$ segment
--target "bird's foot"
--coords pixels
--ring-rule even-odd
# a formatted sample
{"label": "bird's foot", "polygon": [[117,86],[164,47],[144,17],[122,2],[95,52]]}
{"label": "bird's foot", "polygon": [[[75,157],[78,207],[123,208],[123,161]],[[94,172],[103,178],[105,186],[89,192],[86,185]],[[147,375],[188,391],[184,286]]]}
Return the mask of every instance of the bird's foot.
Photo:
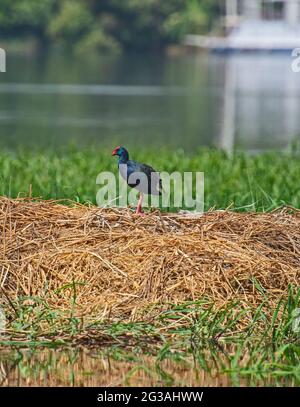
{"label": "bird's foot", "polygon": [[137,208],[136,212],[134,213],[137,215],[141,216],[145,216],[145,214],[141,208]]}

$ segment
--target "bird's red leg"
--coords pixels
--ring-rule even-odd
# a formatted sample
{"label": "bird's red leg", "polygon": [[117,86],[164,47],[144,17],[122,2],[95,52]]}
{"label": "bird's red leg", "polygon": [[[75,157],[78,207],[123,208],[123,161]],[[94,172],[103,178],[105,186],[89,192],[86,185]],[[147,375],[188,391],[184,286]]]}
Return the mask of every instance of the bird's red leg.
{"label": "bird's red leg", "polygon": [[141,192],[140,195],[136,211],[136,214],[143,215],[142,207],[143,195]]}

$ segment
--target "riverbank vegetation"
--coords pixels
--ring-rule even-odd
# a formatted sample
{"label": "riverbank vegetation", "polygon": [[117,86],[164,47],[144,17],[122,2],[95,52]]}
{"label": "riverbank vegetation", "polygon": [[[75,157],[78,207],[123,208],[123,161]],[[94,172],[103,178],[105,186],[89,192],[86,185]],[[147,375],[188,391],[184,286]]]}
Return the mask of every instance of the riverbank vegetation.
{"label": "riverbank vegetation", "polygon": [[120,52],[124,50],[160,50],[168,45],[180,42],[186,33],[205,33],[213,27],[214,18],[219,16],[222,10],[222,4],[217,0],[167,0],[163,1],[155,0],[105,0],[100,2],[93,0],[41,0],[0,0],[0,36],[2,40],[6,39],[32,37],[44,48],[48,45],[52,45],[72,49],[79,53],[100,52]]}
{"label": "riverbank vegetation", "polygon": [[[296,312],[300,305],[299,274],[299,210],[284,209],[271,213],[239,213],[227,211],[211,211],[202,216],[190,217],[186,215],[153,213],[143,217],[136,216],[128,210],[99,208],[73,204],[69,207],[55,202],[26,199],[14,200],[0,198],[0,225],[2,238],[0,246],[1,266],[0,276],[1,308],[6,318],[6,325],[1,319],[0,349],[31,349],[31,357],[39,359],[34,350],[72,347],[97,350],[120,362],[132,361],[122,384],[131,383],[131,378],[138,369],[144,370],[144,383],[183,384],[176,376],[176,371],[188,365],[193,386],[198,382],[196,371],[205,372],[205,384],[214,376],[227,378],[227,385],[258,384],[299,384],[299,316]],[[14,367],[23,365],[26,355],[19,351],[10,354],[14,361]],[[31,375],[27,365],[25,379],[36,380]],[[151,370],[146,364],[145,357],[149,357],[152,362]],[[51,371],[52,363],[41,364]],[[67,363],[65,368],[69,369],[73,364]],[[58,377],[54,375],[53,382],[57,383]]]}
{"label": "riverbank vegetation", "polygon": [[[167,385],[184,383],[175,380],[177,367],[173,366],[169,375],[165,371],[164,363],[190,364],[190,368],[206,372],[206,381],[212,375],[227,377],[227,384],[235,385],[264,383],[296,385],[300,383],[299,360],[299,310],[300,302],[299,277],[299,211],[286,208],[270,213],[239,213],[228,211],[211,211],[201,216],[191,217],[186,215],[151,213],[143,218],[123,209],[103,209],[75,204],[68,206],[41,200],[0,198],[0,228],[2,237],[0,246],[1,266],[0,274],[1,308],[6,318],[6,325],[1,319],[0,346],[3,350],[9,348],[60,348],[71,347],[93,349],[110,354],[113,359],[134,361],[132,375],[138,364],[145,356],[151,357],[153,368],[144,367],[147,377],[159,376],[156,381]],[[25,356],[20,353],[14,364],[22,364]],[[191,373],[194,385],[197,381],[196,374]]]}
{"label": "riverbank vegetation", "polygon": [[[296,144],[290,152],[267,152],[256,155],[250,155],[241,152],[237,152],[230,155],[218,150],[204,148],[190,154],[186,154],[181,150],[160,149],[159,156],[156,149],[130,149],[131,157],[138,161],[150,164],[158,171],[174,172],[195,171],[204,172],[205,181],[205,211],[211,208],[220,209],[230,208],[240,211],[269,211],[284,205],[290,205],[300,209],[300,196],[299,181],[300,165],[299,154]],[[52,148],[32,151],[21,147],[18,151],[0,150],[0,195],[13,198],[29,195],[46,199],[63,199],[86,203],[96,204],[96,195],[99,187],[96,183],[97,174],[104,171],[110,171],[117,175],[117,162],[111,155],[111,148],[82,148],[79,152],[74,148],[56,151]],[[171,202],[171,207],[162,209],[168,211],[178,211]]]}
{"label": "riverbank vegetation", "polygon": [[[2,385],[14,384],[16,380],[43,385],[38,376],[49,372],[49,384],[88,382],[98,386],[97,376],[81,377],[84,358],[79,348],[94,355],[84,363],[91,367],[96,359],[124,368],[119,384],[178,385],[185,383],[192,385],[219,383],[230,385],[300,385],[298,315],[297,310],[300,306],[299,275],[299,220],[300,194],[298,183],[300,167],[296,144],[290,152],[269,152],[253,155],[236,152],[230,155],[218,150],[202,149],[187,155],[181,150],[146,150],[130,149],[132,156],[164,171],[203,171],[205,175],[205,209],[210,211],[197,218],[175,213],[179,209],[174,207],[155,210],[143,217],[137,217],[128,209],[101,209],[95,206],[97,189],[96,178],[101,171],[111,171],[117,175],[117,164],[109,149],[88,148],[78,151],[72,147],[63,150],[45,149],[11,151],[3,149],[0,154],[0,228],[1,232],[0,307],[6,318],[5,330],[0,332],[1,370],[7,372]],[[66,359],[65,370],[71,374],[72,381],[58,374],[56,361]],[[111,372],[102,377],[113,378]],[[57,353],[52,359],[50,349]]]}

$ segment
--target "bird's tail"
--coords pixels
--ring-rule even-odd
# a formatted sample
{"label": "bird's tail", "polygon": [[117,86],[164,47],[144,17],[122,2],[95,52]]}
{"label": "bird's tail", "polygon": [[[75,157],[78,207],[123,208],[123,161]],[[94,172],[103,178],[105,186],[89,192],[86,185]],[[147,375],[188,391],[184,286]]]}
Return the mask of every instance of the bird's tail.
{"label": "bird's tail", "polygon": [[159,183],[158,187],[159,195],[162,195],[163,191],[164,193],[165,191],[163,188],[162,181],[163,180],[159,179]]}

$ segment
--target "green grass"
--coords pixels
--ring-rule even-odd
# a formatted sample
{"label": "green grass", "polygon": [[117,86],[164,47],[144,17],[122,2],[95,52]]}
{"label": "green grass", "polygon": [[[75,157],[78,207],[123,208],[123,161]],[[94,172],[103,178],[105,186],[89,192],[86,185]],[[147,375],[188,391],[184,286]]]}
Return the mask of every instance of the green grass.
{"label": "green grass", "polygon": [[[190,155],[185,155],[183,151],[157,150],[131,151],[131,157],[139,161],[150,163],[157,171],[201,171],[205,173],[205,210],[214,207],[220,210],[229,207],[241,210],[266,211],[285,204],[300,208],[300,189],[299,185],[300,163],[300,156],[298,152],[269,152],[251,156],[237,151],[231,157],[218,150],[201,149]],[[117,173],[116,157],[111,157],[109,150],[90,148],[79,151],[71,148],[64,151],[27,151],[21,148],[18,152],[0,151],[0,195],[4,195],[9,197],[26,196],[31,192],[32,196],[47,199],[70,199],[84,203],[89,202],[96,203],[96,194],[99,187],[96,183],[96,176],[103,171],[112,171]]]}

